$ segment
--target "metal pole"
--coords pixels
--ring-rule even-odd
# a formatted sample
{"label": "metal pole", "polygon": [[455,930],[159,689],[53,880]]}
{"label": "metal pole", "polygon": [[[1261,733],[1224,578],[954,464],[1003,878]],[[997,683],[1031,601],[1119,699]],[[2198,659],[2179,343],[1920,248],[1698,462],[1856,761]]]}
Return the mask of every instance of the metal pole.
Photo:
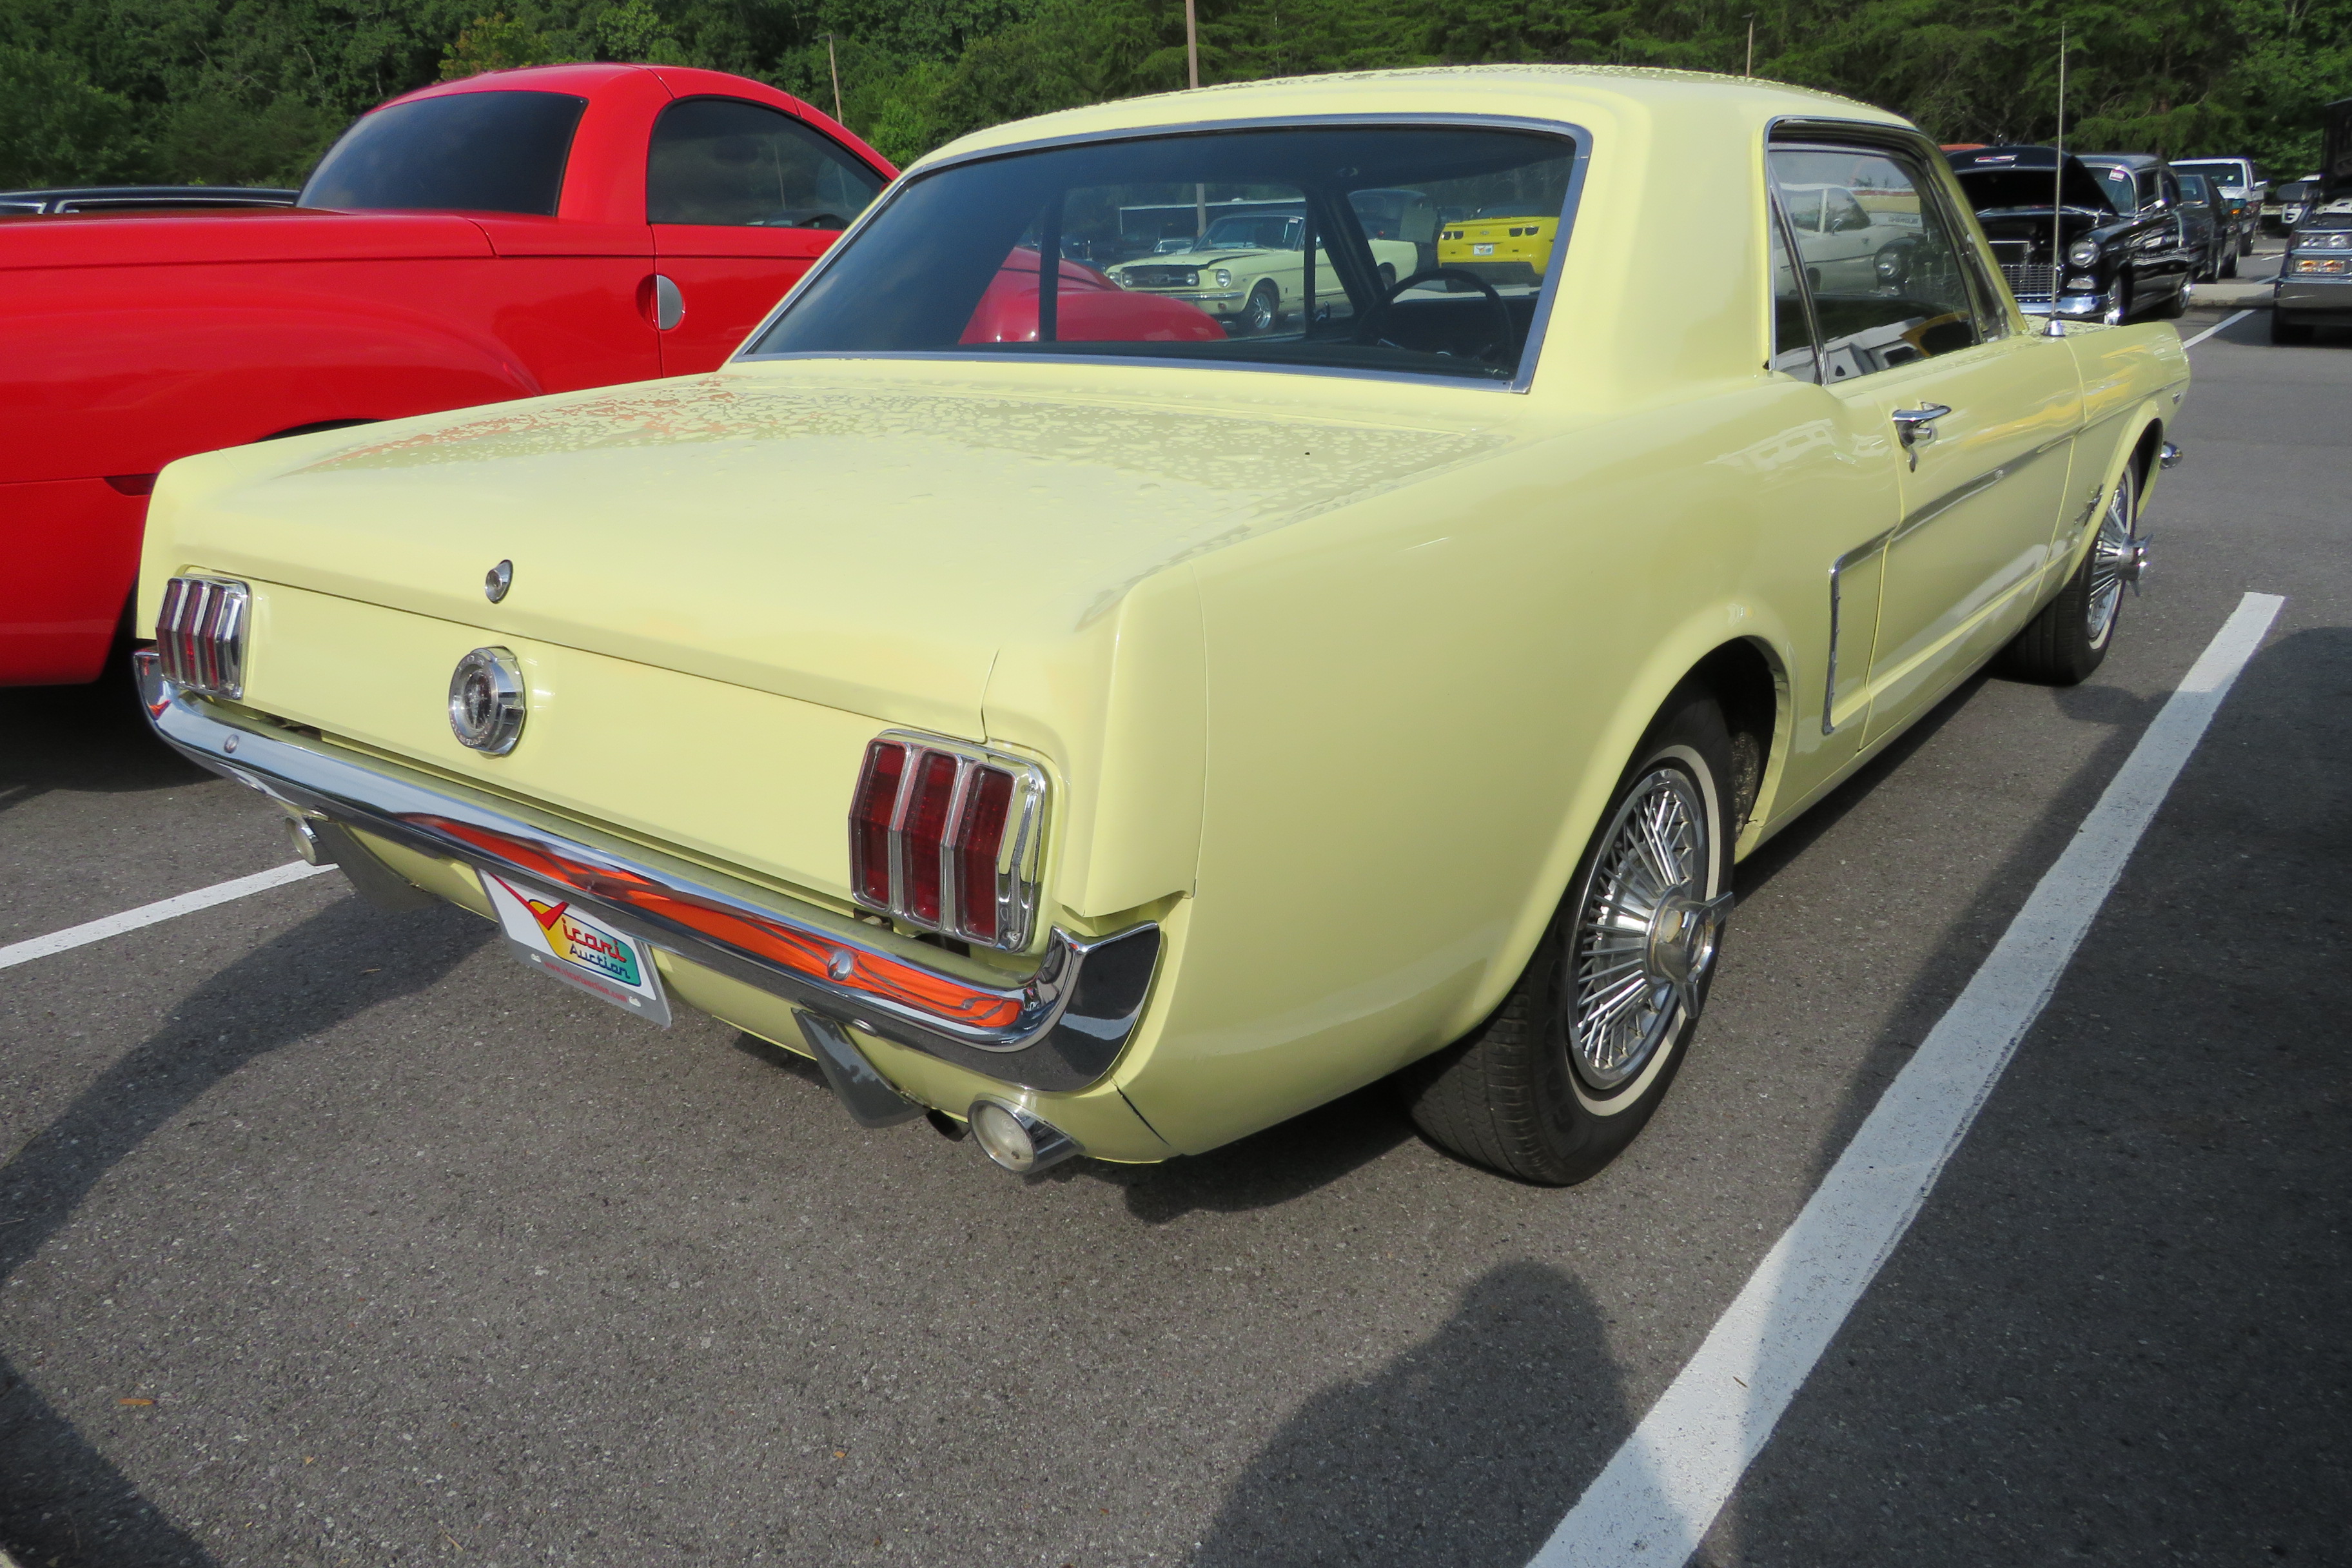
{"label": "metal pole", "polygon": [[1753,65],[1755,33],[1755,24],[1754,14],[1750,13],[1748,17],[1747,53],[1747,60],[1744,75],[1749,78],[1754,77]]}
{"label": "metal pole", "polygon": [[843,122],[842,104],[839,74],[834,36],[828,33],[828,58],[831,70],[835,122]]}
{"label": "metal pole", "polygon": [[[1200,78],[1196,0],[1185,0],[1184,11],[1187,38],[1188,79],[1190,88],[1199,89]],[[1205,184],[1196,184],[1196,241],[1204,237],[1206,229]]]}

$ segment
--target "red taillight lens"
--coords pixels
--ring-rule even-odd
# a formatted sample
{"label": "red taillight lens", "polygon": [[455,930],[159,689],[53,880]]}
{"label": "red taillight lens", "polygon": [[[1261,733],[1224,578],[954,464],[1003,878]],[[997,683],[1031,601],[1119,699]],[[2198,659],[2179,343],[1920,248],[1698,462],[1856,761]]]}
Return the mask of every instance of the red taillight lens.
{"label": "red taillight lens", "polygon": [[992,942],[998,935],[997,863],[1008,818],[1013,782],[1009,774],[992,767],[976,768],[957,826],[954,849],[960,921],[963,932],[972,939]]}
{"label": "red taillight lens", "polygon": [[891,903],[890,828],[907,759],[905,746],[878,740],[869,745],[850,816],[852,886],[860,899],[887,909]]}
{"label": "red taillight lens", "polygon": [[941,918],[942,858],[958,770],[957,759],[942,753],[926,752],[919,763],[912,804],[907,814],[903,832],[906,874],[906,910],[913,919],[936,926]]}
{"label": "red taillight lens", "polygon": [[1043,771],[1016,759],[949,741],[930,744],[925,737],[900,732],[876,738],[866,750],[849,815],[850,883],[856,903],[901,925],[1013,952],[1028,942],[1036,912],[1039,833],[1047,800]]}

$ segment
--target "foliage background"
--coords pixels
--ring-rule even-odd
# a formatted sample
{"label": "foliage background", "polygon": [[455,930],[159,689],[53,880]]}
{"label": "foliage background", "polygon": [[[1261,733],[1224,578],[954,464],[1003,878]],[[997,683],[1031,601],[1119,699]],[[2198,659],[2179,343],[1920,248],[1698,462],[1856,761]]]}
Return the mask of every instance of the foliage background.
{"label": "foliage background", "polygon": [[[838,55],[843,117],[900,163],[969,129],[1055,109],[1184,85],[1182,0],[514,0],[485,16],[485,0],[0,0],[0,187],[124,181],[294,184],[352,117],[382,100],[444,76],[557,59],[635,59],[709,66],[766,79],[829,110],[834,101],[827,38]],[[1203,81],[1414,64],[1528,60],[1651,64],[1738,73],[1747,66],[1751,22],[1756,75],[1839,91],[1909,115],[1943,141],[2043,141],[2053,131],[2055,44],[2062,23],[2070,34],[2069,135],[2074,144],[2185,155],[2248,151],[2288,179],[2316,163],[2320,106],[2352,94],[2352,0],[1201,0]]]}

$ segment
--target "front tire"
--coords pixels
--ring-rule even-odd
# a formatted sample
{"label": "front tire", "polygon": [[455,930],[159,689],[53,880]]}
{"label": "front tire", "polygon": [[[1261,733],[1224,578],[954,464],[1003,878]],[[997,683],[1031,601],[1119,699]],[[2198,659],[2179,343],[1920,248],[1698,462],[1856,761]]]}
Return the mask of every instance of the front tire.
{"label": "front tire", "polygon": [[1668,1090],[1705,1004],[1730,900],[1732,838],[1732,747],[1720,710],[1709,696],[1686,689],[1669,702],[1622,777],[1562,901],[1503,1005],[1469,1037],[1404,1070],[1399,1079],[1412,1120],[1430,1141],[1464,1159],[1538,1185],[1570,1185],[1599,1173],[1634,1139]]}
{"label": "front tire", "polygon": [[1245,335],[1262,335],[1272,331],[1280,320],[1279,295],[1276,284],[1270,280],[1263,280],[1254,289],[1244,307],[1244,330]]}
{"label": "front tire", "polygon": [[2146,568],[2146,542],[2137,533],[2137,485],[2136,472],[2127,465],[2107,501],[2092,544],[2059,595],[2022,629],[1999,657],[2000,672],[2013,678],[2053,685],[2076,685],[2088,678],[2103,662],[2112,646],[2125,586],[2137,584]]}
{"label": "front tire", "polygon": [[2315,328],[2309,323],[2301,323],[2288,321],[2273,309],[2270,322],[2270,341],[2273,345],[2287,346],[2308,345],[2315,341]]}

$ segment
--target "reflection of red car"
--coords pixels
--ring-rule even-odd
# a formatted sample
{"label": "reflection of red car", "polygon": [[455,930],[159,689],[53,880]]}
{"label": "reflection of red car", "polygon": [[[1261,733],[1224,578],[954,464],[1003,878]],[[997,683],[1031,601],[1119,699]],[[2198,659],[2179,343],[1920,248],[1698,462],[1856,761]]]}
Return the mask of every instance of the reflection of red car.
{"label": "reflection of red car", "polygon": [[896,171],[868,147],[811,107],[761,84],[722,73],[667,67],[572,65],[493,73],[408,94],[362,117],[319,165],[298,208],[0,217],[0,685],[88,680],[98,674],[121,618],[136,564],[147,489],[163,464],[188,454],[310,429],[716,367]]}
{"label": "reflection of red car", "polygon": [[[1168,342],[1224,340],[1228,335],[1213,316],[1186,302],[1123,289],[1103,273],[1066,258],[1060,263],[1056,301],[1056,340],[1070,342]],[[1033,342],[1038,337],[1039,252],[1017,247],[1010,253],[983,294],[960,341],[964,343]]]}

